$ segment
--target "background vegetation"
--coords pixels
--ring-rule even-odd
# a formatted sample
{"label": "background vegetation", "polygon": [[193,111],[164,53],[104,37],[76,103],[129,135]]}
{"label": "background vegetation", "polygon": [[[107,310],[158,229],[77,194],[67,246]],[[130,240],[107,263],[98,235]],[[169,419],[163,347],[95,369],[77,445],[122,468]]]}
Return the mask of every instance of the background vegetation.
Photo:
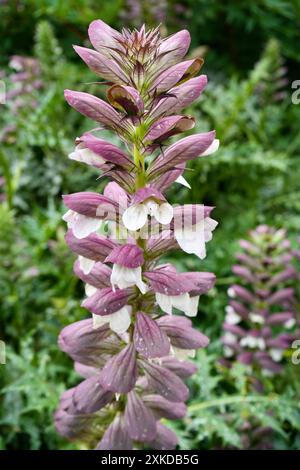
{"label": "background vegetation", "polygon": [[[6,365],[0,365],[0,449],[59,449],[80,448],[80,444],[69,444],[58,436],[53,427],[52,417],[60,392],[78,381],[71,362],[57,347],[57,336],[63,326],[86,316],[86,311],[78,307],[84,291],[72,272],[73,259],[64,242],[65,227],[60,219],[64,211],[60,194],[74,191],[102,189],[96,173],[66,159],[76,136],[92,124],[67,106],[63,98],[64,87],[93,92],[95,78],[75,55],[71,45],[87,43],[87,26],[92,19],[100,18],[115,27],[138,25],[144,20],[151,26],[162,20],[162,30],[166,35],[187,25],[193,36],[192,53],[204,55],[206,60],[203,70],[209,76],[209,85],[201,100],[187,112],[198,117],[197,132],[215,128],[221,141],[220,150],[213,156],[194,163],[186,174],[193,190],[175,188],[169,192],[170,201],[183,203],[193,201],[216,205],[214,217],[221,222],[208,248],[208,257],[203,263],[191,256],[177,256],[176,260],[180,269],[211,270],[219,277],[216,286],[202,302],[196,325],[211,338],[211,345],[195,359],[199,366],[199,374],[190,382],[192,393],[188,417],[175,425],[180,434],[182,449],[240,448],[271,447],[281,449],[294,449],[300,446],[300,367],[288,361],[284,373],[274,379],[265,379],[264,393],[259,395],[252,391],[244,368],[238,364],[228,373],[217,362],[222,355],[220,339],[227,300],[227,288],[233,280],[231,269],[239,239],[260,222],[287,229],[289,238],[295,243],[300,230],[300,130],[300,105],[291,104],[292,82],[300,77],[299,29],[300,19],[300,0],[262,0],[258,2],[213,0],[171,0],[163,2],[150,1],[96,0],[1,0],[0,5],[0,33],[2,78],[8,91],[16,87],[11,78],[10,58],[14,55],[35,57],[40,63],[40,88],[31,90],[17,110],[14,98],[0,106],[0,336],[7,346]],[[265,435],[260,429],[271,428]]]}

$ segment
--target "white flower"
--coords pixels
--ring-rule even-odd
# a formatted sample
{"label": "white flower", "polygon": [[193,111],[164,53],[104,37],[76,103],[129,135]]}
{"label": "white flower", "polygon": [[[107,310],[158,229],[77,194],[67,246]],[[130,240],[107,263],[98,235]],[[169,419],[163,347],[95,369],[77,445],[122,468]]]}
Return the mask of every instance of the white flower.
{"label": "white flower", "polygon": [[158,222],[164,225],[170,223],[173,217],[173,208],[170,204],[166,202],[159,204],[152,199],[148,199],[142,203],[134,204],[127,208],[124,213],[122,217],[123,223],[127,229],[133,231],[141,229],[145,225],[147,221],[148,215],[155,218]]}
{"label": "white flower", "polygon": [[293,318],[291,318],[287,320],[284,324],[284,326],[288,329],[289,329],[293,328],[296,323],[296,320]]}
{"label": "white flower", "polygon": [[96,293],[97,289],[97,288],[89,284],[86,284],[85,287],[85,292],[87,297],[89,297]]}
{"label": "white flower", "polygon": [[131,322],[131,310],[132,310],[131,306],[124,306],[118,311],[112,314],[103,316],[93,314],[93,328],[95,329],[100,327],[108,323],[112,331],[119,335],[121,335],[125,333],[129,327]]}
{"label": "white flower", "polygon": [[235,290],[234,289],[230,287],[227,291],[228,296],[231,298],[235,298],[236,296]]}
{"label": "white flower", "polygon": [[136,285],[143,295],[147,292],[147,285],[143,282],[142,277],[142,267],[132,268],[125,267],[114,263],[110,279],[113,288],[114,290],[116,285],[118,288],[123,289]]}
{"label": "white flower", "polygon": [[233,349],[228,346],[224,346],[223,350],[224,356],[228,358],[233,356],[234,354],[234,353]]}
{"label": "white flower", "polygon": [[183,294],[175,296],[170,296],[160,293],[156,293],[156,302],[164,312],[168,314],[172,314],[173,307],[178,309],[184,312],[188,317],[193,317],[197,315],[198,308],[199,296],[190,297],[188,293]]}
{"label": "white flower", "polygon": [[191,186],[190,185],[182,175],[181,175],[174,181],[188,188],[189,189],[191,189]]}
{"label": "white flower", "polygon": [[80,255],[78,257],[80,269],[82,270],[85,275],[89,274],[93,268],[95,264],[95,260],[91,260]]}
{"label": "white flower", "polygon": [[260,338],[249,335],[250,336],[246,336],[240,340],[240,345],[243,347],[248,347],[251,349],[259,348],[260,350],[264,350],[266,346],[265,342],[263,338]]}
{"label": "white flower", "polygon": [[177,347],[171,346],[171,355],[178,359],[180,361],[184,361],[190,358],[194,358],[196,353],[196,351],[195,350],[191,350],[183,349]]}
{"label": "white flower", "polygon": [[271,357],[274,361],[275,362],[280,362],[282,358],[283,354],[283,350],[282,349],[272,348],[269,351],[269,353]]}
{"label": "white flower", "polygon": [[223,340],[228,343],[231,344],[235,344],[237,342],[237,338],[233,333],[229,332],[225,332],[224,337],[223,335]]}
{"label": "white flower", "polygon": [[79,143],[75,148],[75,150],[68,155],[69,159],[84,163],[88,165],[94,166],[98,166],[105,163],[106,162],[102,157],[90,150],[84,146],[84,143]]}
{"label": "white flower", "polygon": [[72,229],[74,236],[79,239],[82,239],[86,237],[90,234],[97,231],[102,226],[102,221],[99,219],[86,216],[73,211],[74,210],[68,210],[62,218],[67,224],[69,229]]}
{"label": "white flower", "polygon": [[225,309],[227,313],[225,317],[226,324],[227,323],[233,325],[237,324],[241,321],[241,317],[235,312],[232,306],[227,306]]}
{"label": "white flower", "polygon": [[199,222],[193,225],[188,225],[183,227],[175,225],[174,230],[174,236],[182,250],[189,254],[196,254],[200,259],[204,259],[206,256],[206,252],[205,243],[212,239],[212,232],[218,224],[217,222],[209,217],[205,217]]}
{"label": "white flower", "polygon": [[261,325],[265,323],[265,320],[263,316],[259,314],[253,313],[251,312],[249,315],[249,319],[253,322],[258,324],[262,324]]}

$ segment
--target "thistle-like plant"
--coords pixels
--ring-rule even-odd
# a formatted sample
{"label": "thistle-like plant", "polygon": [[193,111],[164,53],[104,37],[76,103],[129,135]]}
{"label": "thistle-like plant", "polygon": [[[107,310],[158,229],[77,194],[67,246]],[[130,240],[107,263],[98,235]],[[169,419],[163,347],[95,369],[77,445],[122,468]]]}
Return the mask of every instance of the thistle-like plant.
{"label": "thistle-like plant", "polygon": [[235,359],[251,368],[251,375],[258,378],[261,373],[268,376],[281,372],[286,350],[291,347],[293,339],[297,337],[297,322],[293,284],[298,275],[293,265],[293,253],[284,229],[278,230],[261,224],[254,230],[250,232],[249,240],[241,240],[240,245],[243,251],[236,256],[240,264],[233,266],[233,272],[241,281],[232,285],[228,291],[230,299],[225,319],[224,327],[225,333],[222,339],[224,346],[224,356],[229,360]]}
{"label": "thistle-like plant", "polygon": [[[110,178],[103,195],[95,192],[82,192],[64,196],[64,203],[69,209],[64,218],[68,225],[66,241],[71,250],[79,256],[74,268],[76,274],[86,285],[86,297],[82,305],[94,316],[66,327],[60,334],[59,345],[75,362],[76,371],[85,379],[78,386],[64,393],[55,418],[57,430],[67,438],[83,440],[100,449],[128,449],[144,446],[160,449],[173,449],[177,443],[176,435],[159,422],[159,418],[178,419],[185,415],[189,391],[182,380],[195,372],[195,365],[185,360],[195,349],[207,346],[209,338],[192,328],[191,320],[183,316],[171,316],[174,308],[191,317],[197,314],[199,296],[209,290],[216,278],[212,273],[202,272],[179,273],[172,264],[159,264],[159,257],[180,246],[186,252],[205,258],[205,243],[210,240],[217,223],[209,217],[213,208],[195,204],[173,208],[167,201],[164,193],[173,182],[187,184],[182,175],[189,160],[212,153],[218,146],[214,131],[188,136],[164,149],[165,141],[176,134],[190,130],[194,125],[194,118],[177,114],[199,97],[207,82],[206,76],[195,77],[203,63],[201,58],[181,62],[190,45],[190,35],[185,29],[163,40],[157,30],[146,31],[144,26],[139,30],[117,32],[98,19],[89,27],[90,41],[96,50],[75,46],[76,51],[92,71],[106,80],[108,102],[87,93],[65,90],[66,101],[79,112],[97,122],[99,127],[77,138],[75,150],[69,158],[98,168],[103,176]],[[123,143],[123,150],[95,135],[104,128],[115,132]]]}

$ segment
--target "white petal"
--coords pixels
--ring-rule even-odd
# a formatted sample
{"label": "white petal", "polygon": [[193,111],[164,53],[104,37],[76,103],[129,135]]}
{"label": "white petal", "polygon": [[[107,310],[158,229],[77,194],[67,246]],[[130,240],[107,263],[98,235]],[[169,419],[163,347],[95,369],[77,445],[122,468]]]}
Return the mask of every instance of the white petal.
{"label": "white petal", "polygon": [[187,316],[192,317],[196,316],[198,312],[199,296],[195,296],[193,297],[189,297],[189,302],[188,300],[187,308],[184,312]]}
{"label": "white petal", "polygon": [[195,356],[196,351],[194,350],[181,349],[176,347],[172,346],[172,352],[175,358],[176,357],[178,360],[183,361],[184,361],[190,358],[194,358]]}
{"label": "white petal", "polygon": [[96,329],[104,325],[105,324],[109,323],[110,319],[110,315],[108,315],[102,316],[93,314],[92,316],[93,318],[93,329]]}
{"label": "white petal", "polygon": [[78,258],[79,262],[80,269],[82,270],[85,275],[89,274],[93,268],[95,264],[95,261],[84,257],[80,255]]}
{"label": "white petal", "polygon": [[71,226],[74,236],[79,239],[82,239],[86,237],[90,234],[97,231],[101,226],[103,222],[99,219],[85,216],[85,215],[80,214],[76,214],[77,216]]}
{"label": "white petal", "polygon": [[207,242],[211,241],[212,237],[212,231],[217,227],[218,223],[218,222],[213,219],[206,217],[204,221],[204,236],[205,242]]}
{"label": "white petal", "polygon": [[[228,309],[225,318],[225,322],[231,325],[235,325],[241,322],[241,317],[234,311],[232,307],[230,308],[232,309]],[[230,307],[229,305],[228,307]]]}
{"label": "white petal", "polygon": [[62,216],[62,220],[63,220],[69,224],[72,224],[74,221],[75,216],[76,218],[76,212],[72,211],[74,210],[69,210]]}
{"label": "white petal", "polygon": [[287,320],[284,324],[284,326],[288,329],[289,329],[293,328],[296,323],[296,320],[293,318],[291,318]]}
{"label": "white petal", "polygon": [[160,293],[156,293],[156,301],[159,306],[164,312],[168,314],[172,314],[172,297]]}
{"label": "white petal", "polygon": [[191,186],[190,185],[185,178],[181,175],[174,181],[188,188],[189,189],[191,189]]}
{"label": "white petal", "polygon": [[271,348],[269,351],[271,358],[276,362],[280,362],[282,358],[283,354],[283,350],[275,348]]}
{"label": "white petal", "polygon": [[262,315],[250,312],[249,315],[249,319],[253,322],[259,324],[264,324],[265,322],[265,320],[263,316]]}
{"label": "white petal", "polygon": [[135,230],[139,230],[141,228],[146,224],[147,220],[148,212],[147,207],[143,204],[136,204],[127,208],[124,213],[122,217],[123,222],[126,228],[133,231]]}
{"label": "white petal", "polygon": [[172,301],[172,305],[176,308],[184,312],[185,314],[188,309],[189,301],[189,297],[188,293],[185,293],[180,295],[171,297]]}
{"label": "white petal", "polygon": [[266,348],[266,344],[264,339],[262,338],[258,338],[257,340],[257,344],[260,350],[265,350]]}
{"label": "white petal", "polygon": [[229,332],[225,332],[224,337],[223,335],[223,340],[227,342],[232,344],[237,342],[237,338],[233,333]]}
{"label": "white petal", "polygon": [[226,346],[224,346],[223,350],[224,356],[228,358],[228,357],[232,357],[234,354],[233,348],[232,350],[230,347]]}
{"label": "white petal", "polygon": [[236,296],[235,290],[234,289],[230,287],[227,291],[228,296],[231,298],[235,298]]}
{"label": "white petal", "polygon": [[160,205],[159,205],[157,209],[156,213],[154,213],[154,216],[157,221],[158,222],[164,225],[169,224],[173,218],[173,206],[168,203],[164,203]]}
{"label": "white petal", "polygon": [[211,154],[217,151],[219,147],[219,139],[214,139],[214,140],[210,146],[200,155],[202,156],[206,156]]}
{"label": "white petal", "polygon": [[97,288],[89,284],[86,284],[85,287],[85,293],[87,297],[89,297],[93,295],[97,290]]}
{"label": "white petal", "polygon": [[127,287],[133,286],[136,285],[140,290],[143,295],[147,292],[147,286],[142,280],[142,270],[141,266],[136,268],[124,268],[123,273],[124,277],[121,282],[123,282],[127,283]]}
{"label": "white petal", "polygon": [[172,296],[172,303],[174,307],[184,312],[187,316],[192,317],[196,316],[198,311],[198,307],[199,297],[200,296],[190,297],[188,293],[185,293],[178,296]]}
{"label": "white petal", "polygon": [[158,209],[158,205],[155,201],[150,199],[151,200],[149,200],[145,202],[145,206],[147,207],[148,214],[151,216],[155,215]]}
{"label": "white petal", "polygon": [[129,306],[125,306],[118,311],[110,315],[110,326],[111,330],[118,334],[124,334],[127,330],[129,327],[131,323],[131,316],[130,318],[131,309]]}
{"label": "white petal", "polygon": [[147,286],[142,280],[142,271],[141,267],[135,268],[129,268],[116,264],[113,265],[110,281],[114,290],[115,286],[116,286],[122,289],[136,285],[140,290],[143,294],[147,292]]}
{"label": "white petal", "polygon": [[78,144],[80,145],[76,146],[75,151],[69,154],[68,157],[72,160],[79,161],[77,162],[82,162],[88,165],[91,165],[100,166],[98,165],[106,162],[103,158],[87,148],[84,148],[84,144]]}
{"label": "white petal", "polygon": [[181,249],[187,253],[192,254],[196,254],[200,259],[204,259],[206,255],[205,243],[204,234],[204,222],[203,220],[194,225],[189,225],[182,227],[177,228],[176,225],[174,231],[174,235]]}
{"label": "white petal", "polygon": [[114,264],[112,268],[111,277],[110,275],[110,280],[112,287],[113,290],[115,290],[115,286],[119,287],[119,283],[122,279],[123,275],[123,271],[124,267],[117,264]]}

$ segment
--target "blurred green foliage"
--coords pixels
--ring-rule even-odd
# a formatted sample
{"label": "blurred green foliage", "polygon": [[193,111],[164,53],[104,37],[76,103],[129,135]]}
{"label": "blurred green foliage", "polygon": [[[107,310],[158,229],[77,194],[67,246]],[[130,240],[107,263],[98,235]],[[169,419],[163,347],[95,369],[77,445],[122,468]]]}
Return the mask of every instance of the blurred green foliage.
{"label": "blurred green foliage", "polygon": [[[215,129],[221,142],[219,152],[190,165],[185,174],[193,190],[177,186],[170,190],[168,197],[173,203],[200,202],[216,206],[214,217],[221,222],[208,246],[208,255],[203,263],[194,257],[173,253],[172,260],[183,270],[212,270],[218,277],[217,285],[202,301],[195,324],[213,340],[210,347],[196,357],[200,372],[190,381],[191,395],[189,414],[183,422],[173,424],[179,432],[181,449],[244,447],[260,445],[271,445],[276,448],[298,448],[300,443],[299,390],[299,367],[290,364],[281,376],[272,381],[265,379],[265,395],[252,395],[244,368],[238,366],[228,373],[217,364],[222,351],[219,340],[227,297],[227,288],[233,280],[230,271],[238,245],[237,241],[260,222],[287,228],[291,240],[299,236],[300,223],[299,106],[292,104],[290,82],[300,73],[298,46],[300,1],[267,0],[259,2],[186,0],[181,2],[173,0],[168,2],[170,12],[178,4],[184,7],[179,26],[171,15],[164,27],[169,33],[187,24],[192,34],[194,47],[207,46],[205,72],[211,80],[201,99],[186,112],[197,117],[197,132]],[[73,148],[75,137],[94,125],[67,106],[63,98],[64,87],[103,94],[103,89],[94,84],[95,76],[75,57],[71,44],[86,43],[88,22],[98,17],[119,28],[126,9],[125,1],[68,0],[61,2],[46,0],[0,2],[1,64],[7,75],[9,57],[15,54],[37,57],[41,67],[42,89],[33,91],[37,106],[26,105],[16,115],[10,102],[1,106],[0,130],[14,122],[16,128],[0,146],[0,260],[0,282],[1,294],[0,339],[7,343],[7,364],[0,367],[0,449],[67,449],[76,447],[59,438],[53,427],[52,416],[62,390],[77,382],[68,358],[57,349],[56,340],[61,327],[88,315],[79,305],[84,291],[72,272],[73,257],[65,245],[61,193],[85,190],[101,190],[103,183],[95,171],[68,160],[67,155]],[[256,428],[273,428],[265,437],[252,435]],[[8,91],[13,85],[5,79]]]}

